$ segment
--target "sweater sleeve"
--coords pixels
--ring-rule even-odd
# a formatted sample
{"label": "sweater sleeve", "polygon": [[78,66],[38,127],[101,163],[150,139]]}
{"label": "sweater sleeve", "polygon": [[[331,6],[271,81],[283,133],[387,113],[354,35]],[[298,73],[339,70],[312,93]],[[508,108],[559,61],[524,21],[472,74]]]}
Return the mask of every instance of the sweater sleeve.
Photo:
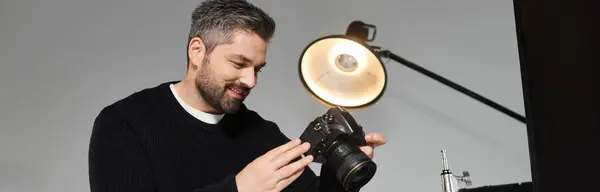
{"label": "sweater sleeve", "polygon": [[[287,188],[282,191],[285,192],[347,192],[339,182],[335,179],[335,173],[329,169],[327,164],[322,164],[321,169],[320,176],[316,176],[316,174],[307,166],[304,171],[299,178],[298,178],[291,184]],[[274,138],[277,142],[277,145],[281,145],[292,140],[282,133],[277,124],[269,122],[270,126],[275,130],[276,134]]]}
{"label": "sweater sleeve", "polygon": [[111,107],[108,107],[103,109],[94,121],[89,147],[89,177],[91,192],[129,192],[156,191],[155,187],[145,154],[138,137],[124,119]]}

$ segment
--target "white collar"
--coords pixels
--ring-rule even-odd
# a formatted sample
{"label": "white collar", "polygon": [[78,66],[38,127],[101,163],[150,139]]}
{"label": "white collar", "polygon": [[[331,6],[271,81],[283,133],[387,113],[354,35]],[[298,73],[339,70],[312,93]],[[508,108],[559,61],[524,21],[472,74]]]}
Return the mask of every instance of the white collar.
{"label": "white collar", "polygon": [[179,96],[173,84],[170,84],[170,89],[174,96],[178,102],[189,114],[193,116],[199,120],[209,124],[216,124],[220,122],[220,121],[224,116],[224,114],[212,114],[204,112],[203,112],[192,107],[185,103]]}

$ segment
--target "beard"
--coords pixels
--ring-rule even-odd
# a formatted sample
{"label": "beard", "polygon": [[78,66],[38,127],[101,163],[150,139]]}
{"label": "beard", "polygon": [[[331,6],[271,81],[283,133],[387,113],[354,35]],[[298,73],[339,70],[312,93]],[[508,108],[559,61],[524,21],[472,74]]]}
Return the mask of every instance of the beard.
{"label": "beard", "polygon": [[[234,114],[240,109],[241,105],[250,91],[249,87],[244,86],[240,83],[237,83],[234,81],[222,83],[218,83],[214,77],[214,73],[210,67],[210,61],[207,56],[203,61],[195,80],[195,86],[198,92],[204,101],[208,104],[219,113]],[[236,88],[243,91],[245,96],[240,99],[235,98],[231,96],[227,93],[231,88]]]}

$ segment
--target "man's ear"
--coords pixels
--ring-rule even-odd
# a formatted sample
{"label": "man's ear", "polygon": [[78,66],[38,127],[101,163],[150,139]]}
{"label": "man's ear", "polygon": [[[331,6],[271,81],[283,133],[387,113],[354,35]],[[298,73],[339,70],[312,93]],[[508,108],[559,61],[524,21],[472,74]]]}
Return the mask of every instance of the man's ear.
{"label": "man's ear", "polygon": [[189,70],[194,71],[199,68],[199,65],[201,65],[204,58],[206,54],[206,48],[203,42],[200,38],[196,37],[194,37],[189,41],[188,48],[189,66]]}

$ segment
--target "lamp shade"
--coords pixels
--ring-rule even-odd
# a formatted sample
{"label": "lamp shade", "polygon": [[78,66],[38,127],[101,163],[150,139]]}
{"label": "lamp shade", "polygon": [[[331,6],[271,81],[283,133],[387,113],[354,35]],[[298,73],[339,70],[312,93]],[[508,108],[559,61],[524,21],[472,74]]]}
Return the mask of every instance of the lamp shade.
{"label": "lamp shade", "polygon": [[334,35],[320,38],[312,42],[304,49],[299,62],[299,75],[302,82],[306,89],[316,98],[323,103],[330,105],[341,106],[347,108],[356,108],[365,107],[374,103],[378,100],[385,90],[387,77],[385,69],[379,57],[367,46],[342,35]]}

